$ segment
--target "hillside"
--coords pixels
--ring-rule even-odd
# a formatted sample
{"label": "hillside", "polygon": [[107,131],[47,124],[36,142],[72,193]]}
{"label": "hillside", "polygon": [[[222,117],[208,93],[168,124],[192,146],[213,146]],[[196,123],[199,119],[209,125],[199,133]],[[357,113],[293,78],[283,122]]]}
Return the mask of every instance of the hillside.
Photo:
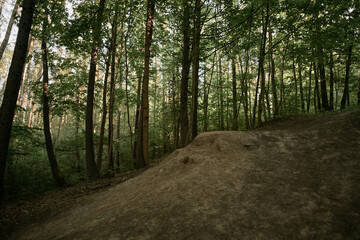
{"label": "hillside", "polygon": [[351,111],[329,115],[294,117],[272,122],[257,130],[245,132],[210,132],[201,134],[186,148],[177,150],[156,166],[123,183],[79,200],[71,207],[60,213],[35,221],[29,225],[21,227],[8,239],[258,239],[360,239],[360,111]]}

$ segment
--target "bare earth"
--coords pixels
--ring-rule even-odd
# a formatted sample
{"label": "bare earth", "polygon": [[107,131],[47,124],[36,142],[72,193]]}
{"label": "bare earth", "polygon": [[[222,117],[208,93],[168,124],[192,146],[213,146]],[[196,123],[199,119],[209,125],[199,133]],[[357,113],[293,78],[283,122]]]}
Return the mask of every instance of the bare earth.
{"label": "bare earth", "polygon": [[360,111],[350,111],[331,115],[295,117],[276,121],[254,131],[242,132],[212,132],[200,134],[191,145],[183,149],[177,150],[156,166],[145,171],[130,180],[89,196],[82,197],[63,211],[38,220],[13,232],[9,239],[156,239],[347,239],[360,239]]}

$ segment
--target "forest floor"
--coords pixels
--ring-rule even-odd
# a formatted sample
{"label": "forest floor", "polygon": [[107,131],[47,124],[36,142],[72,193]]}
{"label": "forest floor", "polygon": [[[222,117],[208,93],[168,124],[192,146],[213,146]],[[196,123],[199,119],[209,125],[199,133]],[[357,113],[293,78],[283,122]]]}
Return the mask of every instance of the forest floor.
{"label": "forest floor", "polygon": [[188,147],[175,151],[157,165],[145,171],[62,190],[43,198],[15,205],[8,206],[1,210],[1,230],[11,234],[7,239],[199,239],[360,239],[360,110],[332,114],[288,117],[271,122],[256,130],[244,132],[211,132],[200,134]]}

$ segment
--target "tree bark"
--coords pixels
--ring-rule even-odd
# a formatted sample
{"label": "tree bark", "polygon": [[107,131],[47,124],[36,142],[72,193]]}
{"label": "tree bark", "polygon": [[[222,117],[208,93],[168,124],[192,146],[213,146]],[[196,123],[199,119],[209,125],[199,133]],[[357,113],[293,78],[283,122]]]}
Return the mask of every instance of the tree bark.
{"label": "tree bark", "polygon": [[308,90],[307,103],[307,113],[311,112],[310,111],[311,96],[311,92],[312,84],[311,86],[312,78],[312,63],[310,63],[309,78],[309,86]]}
{"label": "tree bark", "polygon": [[[111,59],[111,74],[110,89],[109,112],[109,116],[108,147],[107,164],[108,162],[107,169],[107,170],[109,174],[113,174],[115,169],[114,168],[113,148],[114,130],[113,117],[115,97],[115,80],[116,82],[115,74],[116,76],[115,69],[116,51],[117,43],[116,45],[117,35],[117,29],[118,7],[118,3],[116,3],[115,6],[115,13],[112,25],[111,51],[112,56]],[[122,50],[121,48],[119,62],[121,62]]]}
{"label": "tree bark", "polygon": [[111,48],[108,53],[108,58],[106,61],[105,71],[104,82],[103,94],[102,105],[102,114],[100,132],[98,148],[96,163],[99,173],[101,172],[102,164],[103,149],[104,141],[105,126],[106,122],[107,110],[107,102],[106,104],[107,96],[107,84],[109,72],[111,57]]}
{"label": "tree bark", "polygon": [[148,147],[148,138],[149,116],[149,99],[148,92],[150,72],[150,55],[152,39],[153,27],[154,16],[155,10],[155,0],[147,0],[147,19],[146,23],[145,44],[144,74],[142,88],[141,104],[140,113],[139,125],[138,140],[136,152],[137,164],[137,168],[141,168],[149,166]]}
{"label": "tree bark", "polygon": [[25,63],[30,31],[32,23],[35,4],[36,0],[24,0],[23,5],[22,15],[20,19],[19,28],[15,47],[6,85],[2,103],[0,110],[0,146],[1,144],[0,153],[0,202],[4,196],[3,190],[5,170],[9,144],[11,132],[16,105],[16,103],[20,87]]}
{"label": "tree bark", "polygon": [[233,57],[232,60],[232,82],[233,92],[232,90],[233,98],[233,121],[232,130],[237,131],[238,129],[238,120],[237,103],[237,91],[236,74],[236,70],[235,57]]}
{"label": "tree bark", "polygon": [[265,91],[265,80],[264,61],[265,55],[266,39],[267,29],[269,18],[269,7],[270,9],[269,1],[267,1],[266,8],[266,14],[265,21],[263,27],[263,34],[261,47],[260,52],[259,64],[260,80],[261,78],[260,89],[261,89],[259,97],[258,119],[258,125],[260,126],[262,123],[262,114],[264,99]]}
{"label": "tree bark", "polygon": [[193,53],[192,57],[193,69],[192,67],[193,72],[192,79],[192,104],[190,121],[191,125],[191,140],[192,140],[196,137],[198,133],[197,122],[198,96],[199,73],[199,57],[200,37],[201,25],[200,21],[201,17],[201,0],[196,0],[195,2],[194,17],[194,31],[193,44],[192,53]]}
{"label": "tree bark", "polygon": [[273,108],[274,108],[273,113],[274,118],[276,118],[277,117],[279,113],[278,100],[277,93],[277,89],[275,75],[275,63],[273,53],[272,33],[272,29],[270,23],[269,25],[269,44],[271,48],[270,53],[271,72],[271,83],[272,89],[271,87],[272,92],[272,96]]}
{"label": "tree bark", "polygon": [[302,79],[302,72],[301,65],[302,64],[298,63],[298,67],[299,83],[300,96],[301,112],[304,113],[305,113],[305,106],[304,95]]}
{"label": "tree bark", "polygon": [[19,0],[17,0],[15,4],[10,18],[6,32],[3,40],[0,46],[0,62],[2,58],[9,41],[11,32],[12,30],[13,25],[15,21],[15,17],[19,6]]}
{"label": "tree bark", "polygon": [[298,111],[298,93],[297,78],[296,73],[295,58],[293,54],[292,59],[293,72],[293,76],[295,87],[295,108],[297,114]]}
{"label": "tree bark", "polygon": [[316,98],[317,105],[316,103],[315,105],[315,110],[319,110],[321,107],[320,93],[319,86],[318,78],[319,78],[318,74],[318,70],[317,70],[315,62],[313,63],[314,65],[314,70],[315,82],[314,97],[315,97],[314,102]]}
{"label": "tree bark", "polygon": [[[48,65],[48,60],[47,56],[48,52],[46,40],[46,35],[44,34],[41,45],[42,51],[43,76],[43,93],[42,97],[43,103],[43,119],[44,129],[45,141],[48,158],[50,165],[52,174],[58,187],[62,187],[66,185],[65,180],[60,171],[57,162],[56,157],[54,153],[51,134],[50,128],[49,115],[49,99],[50,93],[49,88]],[[45,20],[43,27],[43,31],[46,32],[47,20]],[[60,121],[59,125],[62,122]]]}
{"label": "tree bark", "polygon": [[190,4],[191,2],[187,0],[183,0],[183,18],[182,29],[183,37],[182,60],[182,68],[180,90],[180,116],[179,114],[180,129],[181,147],[185,147],[187,143],[187,138],[189,130],[188,109],[188,85],[190,66],[190,34],[189,32],[190,28],[190,24],[191,8]]}
{"label": "tree bark", "polygon": [[93,31],[93,41],[92,45],[90,65],[88,85],[87,94],[86,119],[85,131],[86,143],[86,163],[87,175],[89,179],[94,179],[99,177],[99,172],[95,162],[94,148],[93,133],[93,116],[94,108],[93,110],[94,98],[94,94],[96,71],[98,55],[98,49],[101,39],[101,27],[103,19],[103,14],[106,0],[100,0],[96,21]]}
{"label": "tree bark", "polygon": [[324,55],[322,47],[319,48],[319,53],[320,55],[318,64],[320,79],[321,94],[322,104],[321,106],[324,111],[325,111],[329,110],[329,106],[328,101],[326,83],[325,72]]}
{"label": "tree bark", "polygon": [[348,49],[348,58],[346,62],[346,70],[345,81],[344,90],[341,102],[341,109],[345,109],[346,104],[348,105],[346,106],[350,106],[349,97],[349,84],[350,70],[351,62],[352,50],[353,46],[351,44]]}
{"label": "tree bark", "polygon": [[334,67],[333,54],[331,50],[330,55],[330,97],[329,110],[334,110],[334,76],[333,67]]}

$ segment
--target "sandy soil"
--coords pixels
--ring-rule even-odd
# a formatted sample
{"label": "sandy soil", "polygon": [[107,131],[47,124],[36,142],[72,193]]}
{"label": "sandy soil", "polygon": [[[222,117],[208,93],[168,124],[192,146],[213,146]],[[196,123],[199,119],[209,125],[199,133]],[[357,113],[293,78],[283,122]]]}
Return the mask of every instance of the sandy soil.
{"label": "sandy soil", "polygon": [[295,117],[276,121],[254,131],[242,132],[212,132],[200,134],[191,145],[183,149],[177,150],[156,166],[125,182],[90,196],[83,197],[70,208],[34,222],[13,232],[9,239],[163,239],[351,239],[360,239],[360,111],[352,111],[331,115]]}

